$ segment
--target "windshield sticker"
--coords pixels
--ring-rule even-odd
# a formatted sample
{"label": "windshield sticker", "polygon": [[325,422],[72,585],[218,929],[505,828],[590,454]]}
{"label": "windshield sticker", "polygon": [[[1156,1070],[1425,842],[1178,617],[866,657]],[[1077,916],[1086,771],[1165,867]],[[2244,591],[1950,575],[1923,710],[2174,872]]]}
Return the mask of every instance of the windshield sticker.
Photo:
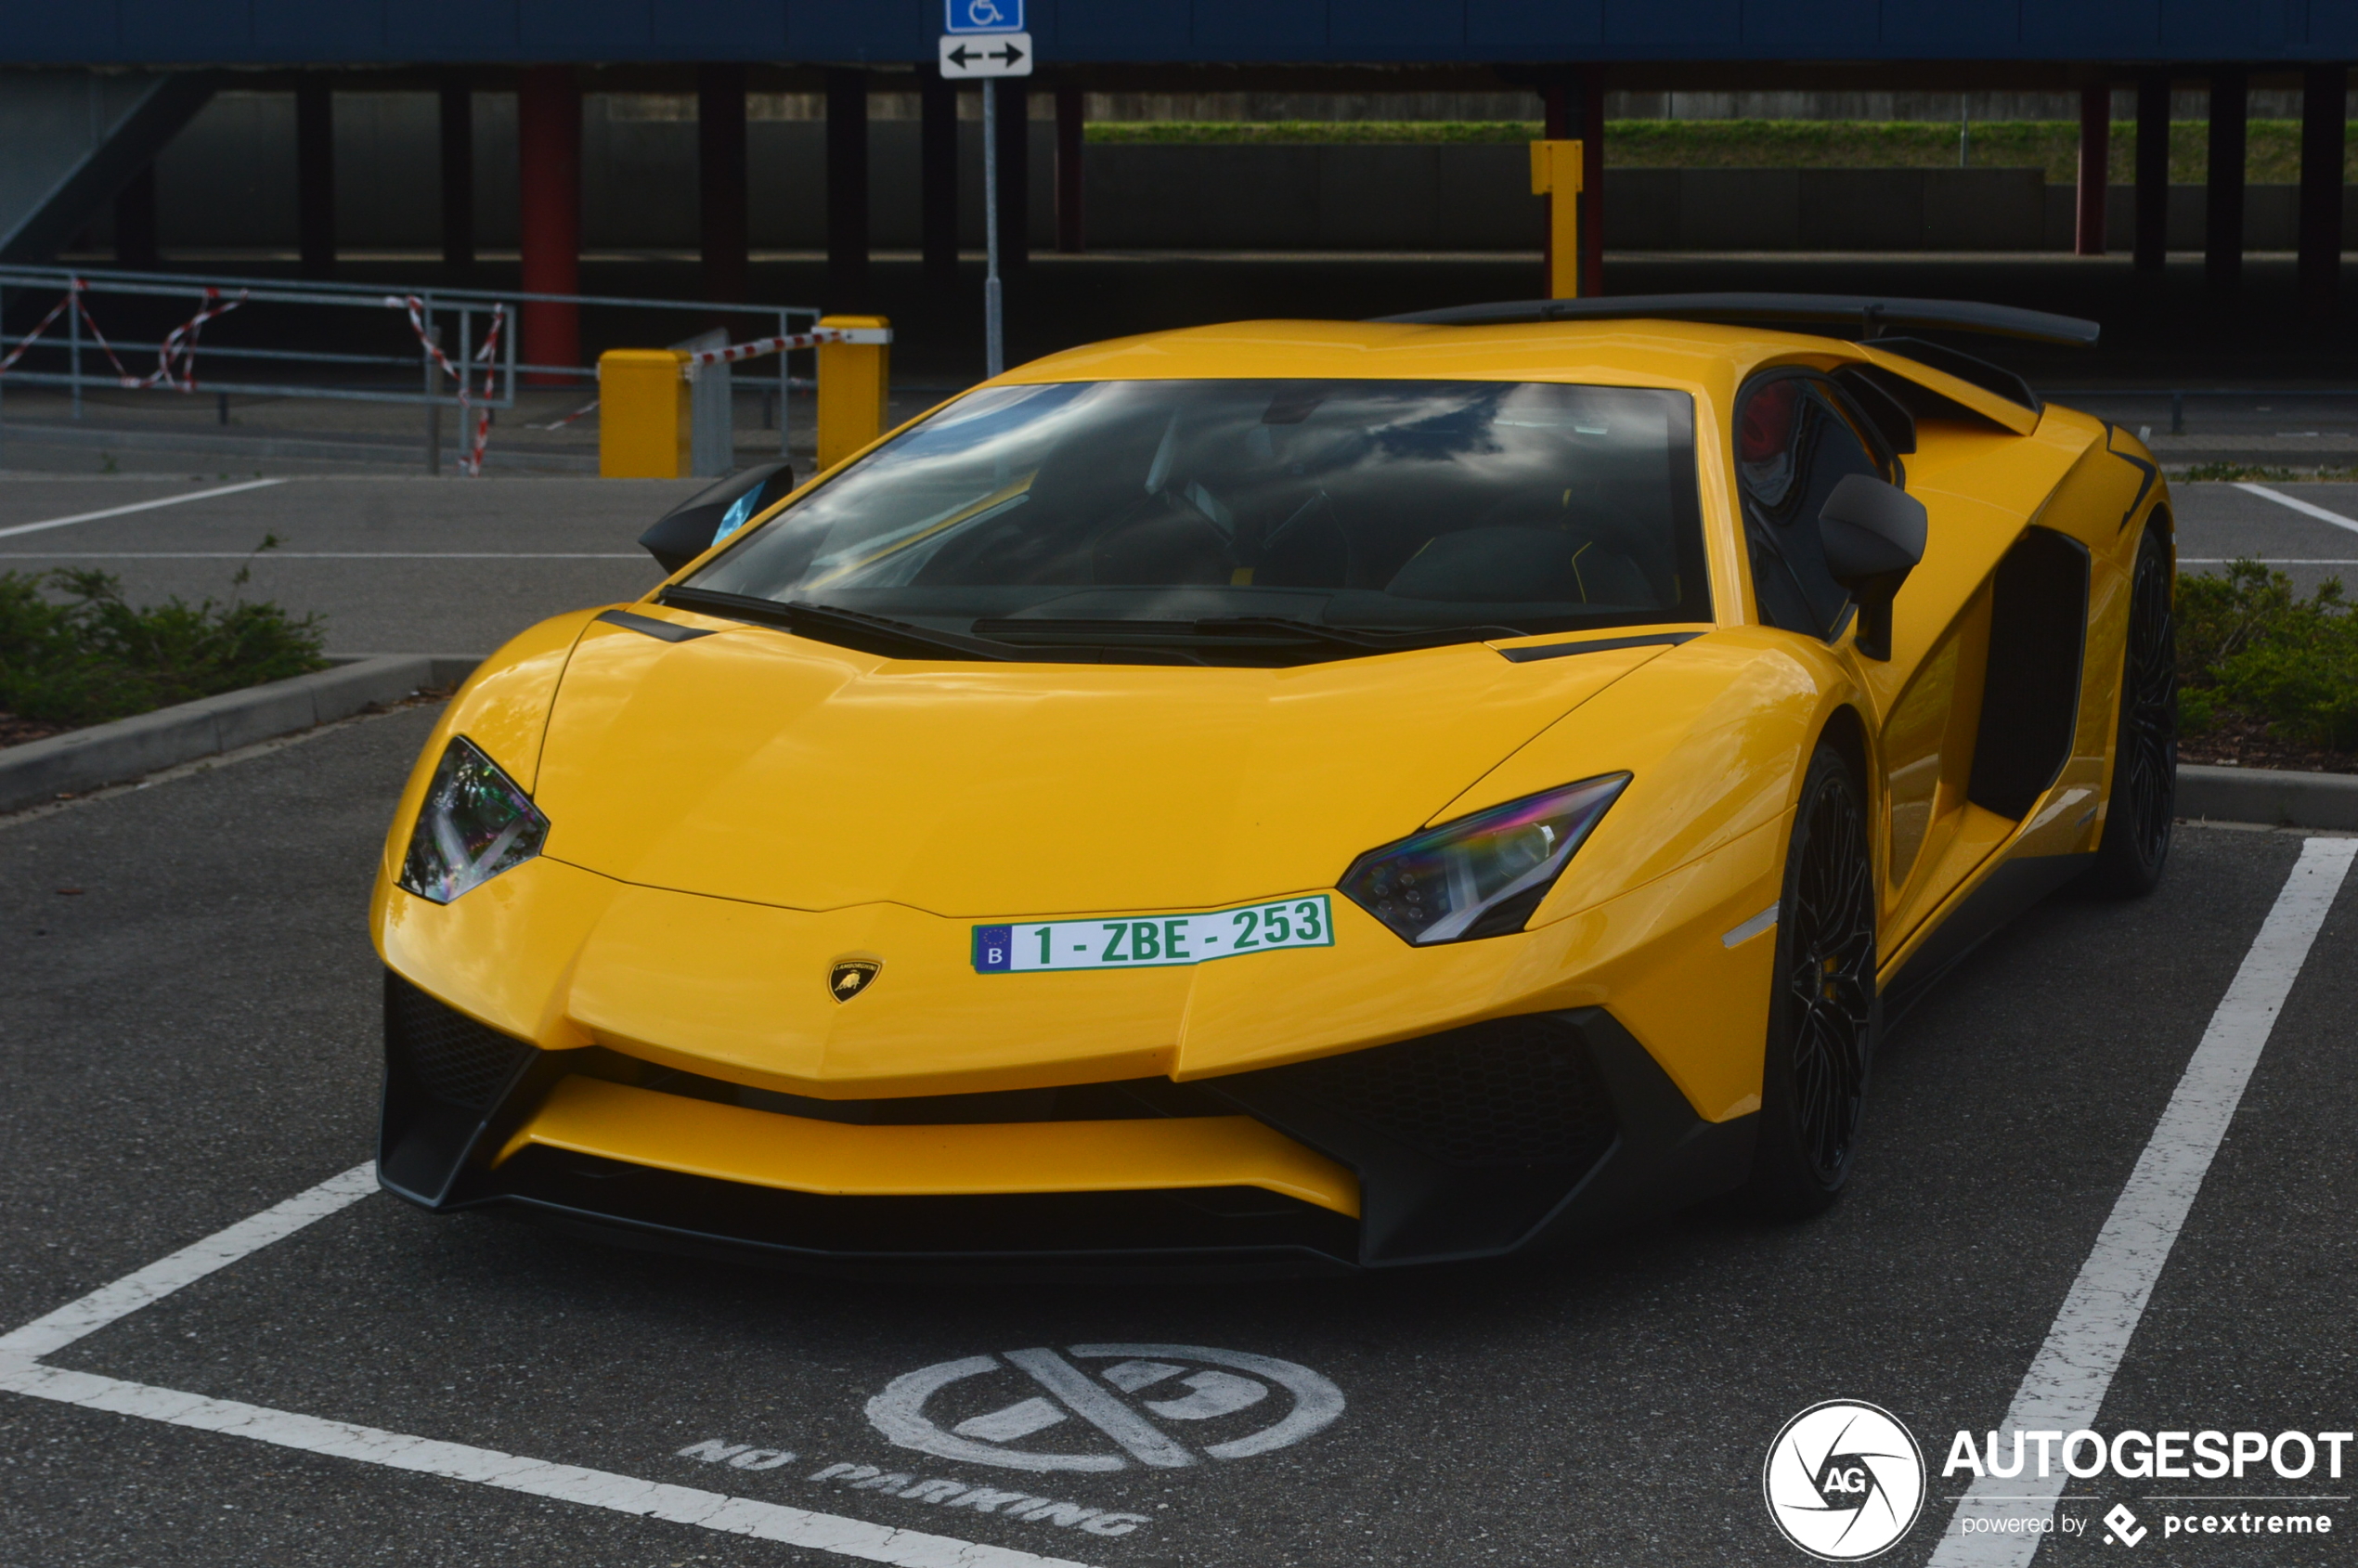
{"label": "windshield sticker", "polygon": [[1098,919],[979,925],[973,927],[973,967],[983,974],[1190,965],[1217,959],[1280,949],[1334,946],[1328,896],[1316,895],[1209,913],[1149,918]]}

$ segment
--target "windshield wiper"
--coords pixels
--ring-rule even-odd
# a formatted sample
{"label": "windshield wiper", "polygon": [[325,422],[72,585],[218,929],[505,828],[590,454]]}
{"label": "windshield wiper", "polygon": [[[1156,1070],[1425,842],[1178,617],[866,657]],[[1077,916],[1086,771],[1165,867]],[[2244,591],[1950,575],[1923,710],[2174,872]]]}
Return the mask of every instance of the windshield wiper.
{"label": "windshield wiper", "polygon": [[1466,626],[1441,628],[1389,628],[1330,625],[1278,616],[1203,617],[1192,623],[1197,630],[1216,635],[1227,632],[1277,632],[1306,640],[1373,651],[1399,650],[1528,634],[1522,629],[1500,626]]}
{"label": "windshield wiper", "polygon": [[1325,644],[1369,654],[1526,634],[1513,628],[1488,626],[1400,629],[1327,625],[1281,616],[1226,616],[1175,620],[1031,617],[978,619],[972,627],[977,636],[1008,643],[1161,645],[1203,648]]}
{"label": "windshield wiper", "polygon": [[945,654],[961,658],[1007,662],[1017,655],[1004,644],[857,612],[799,601],[785,602],[687,586],[674,586],[662,590],[659,602],[722,616],[773,626],[842,645],[891,657],[922,657]]}

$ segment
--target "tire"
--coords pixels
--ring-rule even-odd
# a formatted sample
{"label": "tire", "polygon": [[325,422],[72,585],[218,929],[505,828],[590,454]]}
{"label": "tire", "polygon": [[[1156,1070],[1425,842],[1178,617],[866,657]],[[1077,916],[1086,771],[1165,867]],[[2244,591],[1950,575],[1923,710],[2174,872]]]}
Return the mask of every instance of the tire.
{"label": "tire", "polygon": [[1777,927],[1776,961],[1754,1166],[1743,1194],[1747,1207],[1766,1217],[1794,1220],[1822,1212],[1835,1200],[1849,1178],[1880,1012],[1876,988],[1876,891],[1863,794],[1848,764],[1833,748],[1820,745],[1805,777],[1786,859]]}
{"label": "tire", "polygon": [[2084,888],[2099,897],[2137,898],[2153,892],[2167,864],[2173,827],[2177,758],[2177,667],[2171,593],[2172,562],[2163,539],[2150,525],[2139,548],[2132,581],[2112,784],[2105,827]]}

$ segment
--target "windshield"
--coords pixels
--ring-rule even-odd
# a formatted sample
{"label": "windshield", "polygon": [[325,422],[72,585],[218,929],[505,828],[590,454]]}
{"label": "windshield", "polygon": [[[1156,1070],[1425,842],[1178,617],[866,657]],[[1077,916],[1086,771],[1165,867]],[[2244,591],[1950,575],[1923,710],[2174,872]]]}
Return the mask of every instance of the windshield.
{"label": "windshield", "polygon": [[1124,658],[1128,649],[1226,663],[1289,663],[1380,649],[1585,628],[1709,619],[1689,395],[1669,391],[1531,382],[1222,380],[1072,382],[988,389],[957,401],[816,489],[690,579],[682,603],[721,593],[797,609],[795,630],[843,642],[870,616],[936,634],[942,651],[1066,648],[1070,656]]}

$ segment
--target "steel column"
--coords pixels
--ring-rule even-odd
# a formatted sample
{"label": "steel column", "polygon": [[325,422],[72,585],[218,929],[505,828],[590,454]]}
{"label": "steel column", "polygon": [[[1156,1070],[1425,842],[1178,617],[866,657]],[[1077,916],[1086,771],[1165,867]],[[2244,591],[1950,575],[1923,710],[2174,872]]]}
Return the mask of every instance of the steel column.
{"label": "steel column", "polygon": [[867,80],[862,71],[833,69],[826,73],[826,121],[825,125],[828,310],[837,313],[865,309],[869,291],[869,167]]}
{"label": "steel column", "polygon": [[2079,137],[2078,153],[2075,253],[2085,256],[2103,255],[2106,250],[2106,202],[2109,180],[2111,111],[2111,91],[2108,84],[2082,87],[2080,97]]}
{"label": "steel column", "polygon": [[160,262],[160,252],[155,165],[151,162],[143,166],[117,194],[114,201],[114,248],[117,266],[128,269],[154,268]]}
{"label": "steel column", "polygon": [[1028,157],[1029,96],[1025,78],[1013,77],[999,79],[995,122],[998,151],[999,210],[1001,265],[1004,273],[1021,271],[1029,260],[1029,162]]}
{"label": "steel column", "polygon": [[698,67],[699,213],[704,290],[706,300],[734,302],[747,297],[748,245],[747,158],[745,67],[739,64],[707,64]]}
{"label": "steel column", "polygon": [[[581,101],[578,84],[570,66],[535,66],[522,72],[518,98],[521,268],[523,288],[527,292],[569,294],[579,293]],[[579,310],[575,304],[530,301],[521,307],[522,354],[527,363],[572,367],[580,361]],[[573,384],[569,379],[540,377],[546,384]]]}
{"label": "steel column", "polygon": [[445,266],[458,273],[473,268],[475,258],[473,102],[472,86],[463,80],[447,81],[439,88],[439,141],[441,233]]}
{"label": "steel column", "polygon": [[1055,90],[1056,125],[1056,249],[1063,253],[1081,253],[1085,248],[1083,175],[1085,103],[1081,89],[1065,85]]}
{"label": "steel column", "polygon": [[2170,107],[2170,83],[2167,71],[2150,70],[2140,73],[2137,85],[2136,134],[2134,154],[2135,207],[2134,266],[2139,271],[2160,272],[2166,265],[2170,175],[2169,132]]}
{"label": "steel column", "polygon": [[1578,135],[1583,144],[1582,188],[1579,197],[1579,247],[1581,253],[1581,289],[1584,295],[1593,297],[1604,293],[1603,264],[1605,233],[1603,220],[1605,128],[1605,98],[1602,69],[1591,65],[1579,71],[1580,110]]}
{"label": "steel column", "polygon": [[926,61],[918,67],[920,92],[920,170],[921,240],[924,272],[929,285],[939,288],[955,285],[959,253],[958,215],[958,93],[956,87],[940,76],[938,61]]}
{"label": "steel column", "polygon": [[2347,67],[2337,64],[2309,67],[2304,73],[2298,277],[2300,295],[2305,307],[2315,314],[2331,310],[2338,290],[2343,239],[2344,165],[2347,154]]}
{"label": "steel column", "polygon": [[324,80],[314,78],[303,81],[295,89],[298,230],[301,270],[304,278],[320,279],[331,276],[336,256],[332,91]]}
{"label": "steel column", "polygon": [[2248,76],[2241,66],[2214,67],[2210,75],[2206,200],[2205,280],[2212,290],[2233,290],[2239,285],[2243,248],[2247,145]]}

